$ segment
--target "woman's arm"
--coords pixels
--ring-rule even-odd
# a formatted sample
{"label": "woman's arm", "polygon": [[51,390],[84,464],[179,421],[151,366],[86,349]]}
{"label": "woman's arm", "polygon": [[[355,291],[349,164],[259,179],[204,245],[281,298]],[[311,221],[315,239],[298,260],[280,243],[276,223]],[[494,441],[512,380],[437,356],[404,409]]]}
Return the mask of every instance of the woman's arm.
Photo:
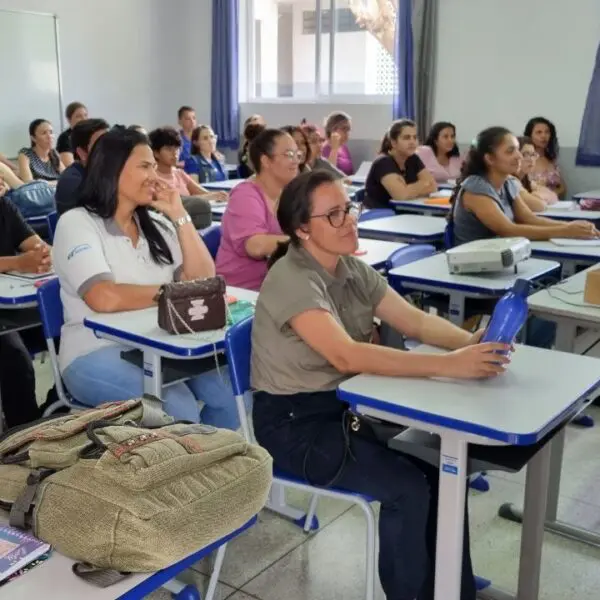
{"label": "woman's arm", "polygon": [[[524,189],[515,199],[513,203],[513,209],[515,216],[515,220],[519,223],[525,225],[531,225],[539,227],[553,227],[557,225],[557,221],[549,218],[537,216],[532,210],[527,201],[524,197],[523,192],[527,193]],[[545,210],[545,204],[542,210]],[[538,202],[542,202],[539,198]]]}
{"label": "woman's arm", "polygon": [[159,292],[160,286],[124,284],[118,284],[113,281],[106,280],[93,283],[89,289],[83,293],[83,298],[87,305],[94,311],[100,313],[108,313],[137,310],[148,308],[155,304],[155,298]]}
{"label": "woman's arm", "polygon": [[[291,318],[289,324],[294,331],[307,345],[324,358],[338,371],[348,375],[361,373],[388,376],[409,377],[441,377],[480,378],[492,376],[504,371],[504,366],[509,360],[506,356],[491,353],[495,351],[506,351],[507,346],[500,344],[479,344],[466,347],[447,354],[439,355],[414,352],[406,352],[369,343],[355,342],[327,310],[321,309],[310,309]],[[499,359],[502,365],[493,363]]]}
{"label": "woman's arm", "polygon": [[186,172],[182,171],[188,191],[191,196],[202,196],[206,195],[210,193],[210,191],[203,187],[198,183]]}
{"label": "woman's arm", "polygon": [[245,243],[245,248],[246,252],[250,257],[258,260],[268,258],[276,249],[278,244],[289,240],[288,236],[271,234],[257,234],[248,238]]}
{"label": "woman's arm", "polygon": [[64,166],[64,168],[66,168],[72,164],[73,164],[74,160],[74,154],[71,152],[62,152],[60,153],[59,154],[60,160]]}
{"label": "woman's arm", "polygon": [[[410,200],[427,196],[437,188],[437,185],[429,173],[425,171],[429,176],[419,180],[412,184],[407,184],[404,178],[400,175],[396,173],[391,173],[382,177],[381,182],[383,186],[388,192],[393,200]],[[433,186],[430,182],[433,181]]]}
{"label": "woman's arm", "polygon": [[537,197],[541,199],[546,205],[552,205],[558,202],[559,199],[556,193],[545,186],[537,184],[536,182],[531,182],[532,190],[532,194]]}
{"label": "woman's arm", "polygon": [[30,163],[29,158],[22,153],[19,153],[18,157],[19,175],[21,180],[26,183],[33,181],[34,179],[32,172],[30,168]]}
{"label": "woman's arm", "polygon": [[535,213],[544,211],[546,207],[546,203],[538,196],[534,194],[529,192],[524,188],[520,191],[519,195],[525,204],[531,211]]}

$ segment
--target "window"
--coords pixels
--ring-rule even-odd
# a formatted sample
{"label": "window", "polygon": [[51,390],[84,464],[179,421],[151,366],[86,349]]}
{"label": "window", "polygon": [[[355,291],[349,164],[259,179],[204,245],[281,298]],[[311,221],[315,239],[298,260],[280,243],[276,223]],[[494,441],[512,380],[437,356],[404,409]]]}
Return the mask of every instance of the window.
{"label": "window", "polygon": [[247,52],[245,70],[240,79],[247,88],[242,94],[253,100],[289,98],[299,100],[312,100],[330,97],[380,97],[387,101],[396,89],[397,73],[392,54],[395,28],[395,10],[393,1],[371,0],[248,0],[245,19],[244,40]]}

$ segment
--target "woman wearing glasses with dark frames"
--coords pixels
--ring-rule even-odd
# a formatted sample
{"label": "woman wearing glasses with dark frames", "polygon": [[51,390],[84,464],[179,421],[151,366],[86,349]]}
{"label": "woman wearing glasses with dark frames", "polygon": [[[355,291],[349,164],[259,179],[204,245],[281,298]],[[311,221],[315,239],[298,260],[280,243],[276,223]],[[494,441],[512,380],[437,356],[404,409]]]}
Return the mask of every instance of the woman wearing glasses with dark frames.
{"label": "woman wearing glasses with dark frames", "polygon": [[[470,334],[447,321],[420,311],[397,294],[379,273],[353,256],[358,246],[357,223],[361,207],[349,202],[342,184],[325,170],[302,173],[284,188],[276,214],[289,243],[280,245],[258,295],[252,337],[252,385],[255,390],[253,416],[256,439],[269,451],[279,469],[318,485],[332,486],[365,494],[381,502],[379,533],[379,575],[387,600],[433,600],[433,590],[438,488],[438,469],[388,448],[367,423],[361,423],[358,433],[351,428],[347,407],[336,399],[336,388],[344,380],[358,373],[403,377],[446,377],[472,379],[491,377],[503,372],[510,358],[490,352],[509,349],[501,344],[478,344],[482,333]],[[371,343],[375,317],[405,335],[452,351],[442,355],[400,351]],[[462,600],[474,600],[476,592],[469,551],[468,522],[465,518]]]}
{"label": "woman wearing glasses with dark frames", "polygon": [[284,186],[298,174],[298,167],[301,157],[295,142],[289,134],[277,129],[266,129],[253,140],[249,147],[249,159],[256,174],[250,179],[236,186],[232,191],[222,222],[222,237],[216,260],[217,273],[224,277],[228,285],[255,290],[259,290],[267,271],[267,259],[275,251],[278,242],[287,240],[287,236],[283,235],[275,215],[281,192]]}

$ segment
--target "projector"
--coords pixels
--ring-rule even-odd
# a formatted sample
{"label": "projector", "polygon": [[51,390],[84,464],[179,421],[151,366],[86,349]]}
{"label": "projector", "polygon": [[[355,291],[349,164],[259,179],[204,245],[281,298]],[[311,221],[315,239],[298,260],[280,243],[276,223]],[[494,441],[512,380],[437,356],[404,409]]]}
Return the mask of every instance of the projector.
{"label": "projector", "polygon": [[529,239],[519,237],[517,238],[495,238],[475,241],[458,246],[447,251],[446,256],[450,274],[466,274],[496,272],[500,272],[506,269],[515,268],[518,263],[527,259],[531,256],[531,245]]}

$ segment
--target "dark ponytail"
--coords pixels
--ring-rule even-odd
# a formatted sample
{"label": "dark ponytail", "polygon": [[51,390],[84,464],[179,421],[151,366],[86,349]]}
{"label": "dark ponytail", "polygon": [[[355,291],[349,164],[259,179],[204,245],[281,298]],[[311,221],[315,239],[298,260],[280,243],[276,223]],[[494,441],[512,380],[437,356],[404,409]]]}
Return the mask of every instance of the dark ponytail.
{"label": "dark ponytail", "polygon": [[511,131],[503,127],[496,126],[485,129],[480,133],[473,142],[465,160],[462,166],[460,176],[457,180],[450,201],[451,209],[448,216],[448,220],[451,221],[455,202],[459,194],[464,180],[471,176],[477,175],[483,177],[487,177],[489,169],[485,159],[486,155],[494,153],[503,141],[506,135],[511,135]]}
{"label": "dark ponytail", "polygon": [[390,138],[388,132],[386,132],[382,139],[378,153],[379,155],[387,154],[391,151],[392,147]]}
{"label": "dark ponytail", "polygon": [[401,134],[404,128],[408,127],[412,127],[416,128],[416,125],[414,121],[407,119],[400,119],[393,122],[383,138],[380,145],[379,154],[388,154],[392,149],[392,140],[396,140]]}

